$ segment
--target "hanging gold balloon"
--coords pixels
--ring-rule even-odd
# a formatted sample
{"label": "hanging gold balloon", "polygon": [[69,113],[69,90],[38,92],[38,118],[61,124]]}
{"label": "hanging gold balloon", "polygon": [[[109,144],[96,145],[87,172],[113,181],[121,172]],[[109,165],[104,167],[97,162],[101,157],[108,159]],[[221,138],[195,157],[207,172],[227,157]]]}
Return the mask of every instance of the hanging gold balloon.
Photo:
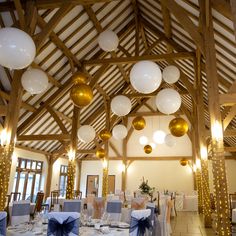
{"label": "hanging gold balloon", "polygon": [[132,125],[135,130],[141,130],[145,128],[146,124],[146,122],[144,118],[140,116],[138,116],[134,118],[132,122]]}
{"label": "hanging gold balloon", "polygon": [[77,72],[73,74],[72,79],[72,80],[75,85],[82,84],[86,84],[87,80],[87,77],[81,72]]}
{"label": "hanging gold balloon", "polygon": [[105,130],[100,131],[99,136],[100,139],[104,141],[106,141],[110,139],[112,135],[111,134],[108,130],[104,129]]}
{"label": "hanging gold balloon", "polygon": [[75,84],[71,89],[70,93],[70,97],[74,104],[79,107],[84,107],[88,105],[89,105],[93,98],[93,92],[90,86],[85,84]]}
{"label": "hanging gold balloon", "polygon": [[151,145],[145,145],[144,147],[144,151],[146,154],[150,154],[152,152],[152,148]]}
{"label": "hanging gold balloon", "polygon": [[188,160],[186,158],[182,158],[180,161],[180,163],[182,166],[186,166],[188,164]]}
{"label": "hanging gold balloon", "polygon": [[177,117],[179,118],[176,118],[170,121],[169,125],[169,129],[172,135],[178,137],[180,137],[187,133],[188,129],[188,124],[183,118]]}
{"label": "hanging gold balloon", "polygon": [[105,149],[101,148],[97,150],[95,154],[96,154],[97,157],[101,159],[105,157],[106,156],[106,152]]}

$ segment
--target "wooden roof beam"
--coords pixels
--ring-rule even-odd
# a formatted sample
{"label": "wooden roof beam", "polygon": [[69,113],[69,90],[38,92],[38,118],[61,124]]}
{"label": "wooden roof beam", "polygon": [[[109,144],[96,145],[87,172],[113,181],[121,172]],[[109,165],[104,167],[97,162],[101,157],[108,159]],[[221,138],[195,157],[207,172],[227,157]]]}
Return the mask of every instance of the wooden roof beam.
{"label": "wooden roof beam", "polygon": [[47,134],[43,135],[22,135],[17,137],[17,141],[45,141],[52,140],[63,141],[70,140],[70,135],[68,134]]}
{"label": "wooden roof beam", "polygon": [[172,53],[163,54],[155,55],[147,55],[128,57],[120,57],[104,59],[86,60],[85,59],[82,63],[86,66],[87,65],[91,66],[92,65],[94,65],[109,64],[111,65],[116,64],[132,64],[142,60],[160,61],[164,61],[170,59],[176,60],[185,59],[193,59],[195,55],[195,53],[193,52],[188,52],[184,51],[186,52]]}

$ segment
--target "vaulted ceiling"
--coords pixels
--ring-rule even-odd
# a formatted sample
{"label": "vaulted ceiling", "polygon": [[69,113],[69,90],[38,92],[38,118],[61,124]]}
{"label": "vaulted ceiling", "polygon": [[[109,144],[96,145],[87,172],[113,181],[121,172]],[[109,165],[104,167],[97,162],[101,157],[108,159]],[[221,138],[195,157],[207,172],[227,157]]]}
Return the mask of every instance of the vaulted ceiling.
{"label": "vaulted ceiling", "polygon": [[[132,112],[136,111],[147,102],[148,97],[139,97],[129,82],[129,72],[134,62],[145,59],[155,60],[162,69],[169,64],[176,64],[181,71],[180,81],[173,86],[181,93],[182,99],[181,112],[191,119],[193,111],[193,101],[195,96],[196,66],[201,47],[204,43],[197,37],[201,35],[200,14],[198,0],[178,0],[174,1],[156,0],[82,0],[64,1],[60,0],[14,1],[1,1],[0,2],[0,23],[1,27],[11,26],[20,27],[24,17],[37,47],[37,55],[31,66],[42,69],[47,73],[50,85],[45,93],[33,96],[28,93],[24,92],[17,132],[18,136],[17,146],[19,146],[47,154],[54,153],[63,153],[65,146],[69,140],[72,127],[73,105],[68,92],[72,86],[72,74],[79,69],[86,73],[94,92],[94,98],[91,104],[80,111],[80,124],[91,124],[98,132],[106,126],[106,114],[103,103],[110,100],[115,94],[127,94],[132,100]],[[207,1],[211,6],[213,19],[219,90],[219,94],[235,93],[236,65],[236,44],[234,26],[234,16],[231,12],[230,2],[223,0]],[[230,130],[229,135],[224,135],[225,146],[236,147],[236,137],[233,129],[236,128],[236,109],[234,105],[236,101],[228,106],[225,101],[225,96],[221,96],[221,108],[224,127]],[[97,41],[98,34],[106,29],[110,29],[116,32],[120,41],[118,49],[112,53],[106,53],[99,48]],[[13,72],[0,66],[0,102],[2,107],[8,104]],[[207,85],[205,69],[206,65],[204,59],[200,58],[200,66],[203,83],[204,103],[205,109],[202,113],[207,129],[209,125],[208,98]],[[93,150],[97,144],[98,140],[88,144],[78,143],[78,150]],[[119,118],[111,114],[111,125],[120,122]],[[4,108],[2,114],[1,122],[4,123]],[[169,85],[162,82],[162,88]],[[86,154],[81,151],[80,158]],[[236,151],[232,147],[230,151]]]}

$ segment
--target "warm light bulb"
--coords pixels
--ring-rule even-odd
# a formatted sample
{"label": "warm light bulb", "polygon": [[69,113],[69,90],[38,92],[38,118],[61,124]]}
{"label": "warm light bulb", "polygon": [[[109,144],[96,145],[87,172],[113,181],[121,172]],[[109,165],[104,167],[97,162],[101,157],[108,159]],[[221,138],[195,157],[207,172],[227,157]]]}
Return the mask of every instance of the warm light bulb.
{"label": "warm light bulb", "polygon": [[75,159],[75,151],[72,149],[70,149],[68,153],[69,160],[72,161]]}
{"label": "warm light bulb", "polygon": [[105,170],[108,166],[108,164],[107,160],[103,160],[103,167]]}
{"label": "warm light bulb", "polygon": [[1,131],[0,138],[1,146],[4,146],[8,144],[9,140],[7,139],[9,139],[9,135],[7,133],[6,129],[4,129]]}
{"label": "warm light bulb", "polygon": [[203,160],[207,160],[208,155],[207,148],[204,146],[202,146],[200,151],[201,155],[201,159]]}
{"label": "warm light bulb", "polygon": [[196,172],[197,168],[195,164],[193,166],[193,172]]}
{"label": "warm light bulb", "polygon": [[139,139],[139,143],[142,145],[144,145],[148,144],[148,138],[145,136],[141,136]]}
{"label": "warm light bulb", "polygon": [[212,136],[213,136],[212,138],[217,140],[218,141],[223,140],[223,131],[222,126],[219,121],[215,121],[215,122],[212,127]]}
{"label": "warm light bulb", "polygon": [[165,139],[166,133],[165,132],[161,130],[158,130],[154,132],[153,137],[154,142],[158,144],[163,144]]}
{"label": "warm light bulb", "polygon": [[197,169],[201,169],[201,163],[200,159],[196,159],[196,167]]}

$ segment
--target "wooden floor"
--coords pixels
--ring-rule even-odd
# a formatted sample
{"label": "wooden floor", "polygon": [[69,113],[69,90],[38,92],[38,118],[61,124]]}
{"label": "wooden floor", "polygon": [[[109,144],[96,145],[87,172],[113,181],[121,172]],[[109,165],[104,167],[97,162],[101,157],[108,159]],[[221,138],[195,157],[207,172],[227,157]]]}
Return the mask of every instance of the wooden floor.
{"label": "wooden floor", "polygon": [[197,213],[193,212],[178,212],[178,216],[174,218],[171,220],[172,236],[209,236],[216,235],[213,231],[212,229],[206,229],[204,228],[202,219]]}

